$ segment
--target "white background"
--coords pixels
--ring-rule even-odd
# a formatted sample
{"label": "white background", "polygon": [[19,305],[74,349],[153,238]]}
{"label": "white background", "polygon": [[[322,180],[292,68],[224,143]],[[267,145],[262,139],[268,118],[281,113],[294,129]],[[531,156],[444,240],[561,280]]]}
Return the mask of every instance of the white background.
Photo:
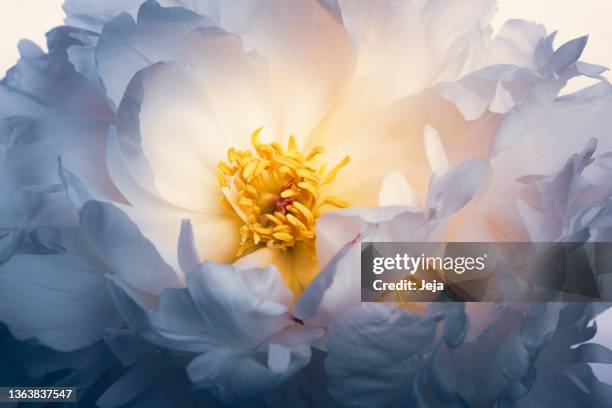
{"label": "white background", "polygon": [[[493,28],[497,31],[506,19],[517,18],[534,21],[544,24],[550,32],[558,29],[557,45],[570,39],[586,34],[590,35],[589,42],[582,58],[585,61],[612,67],[612,0],[498,0],[498,10],[492,21]],[[44,33],[53,27],[61,24],[64,16],[61,6],[64,0],[0,0],[0,76],[17,61],[18,56],[16,44],[21,38],[29,38],[45,48]],[[603,316],[598,319],[599,328],[596,340],[612,348],[612,309]],[[612,383],[612,367],[600,365],[599,373]],[[588,83],[588,80],[574,80],[569,86],[570,90],[578,89]]]}

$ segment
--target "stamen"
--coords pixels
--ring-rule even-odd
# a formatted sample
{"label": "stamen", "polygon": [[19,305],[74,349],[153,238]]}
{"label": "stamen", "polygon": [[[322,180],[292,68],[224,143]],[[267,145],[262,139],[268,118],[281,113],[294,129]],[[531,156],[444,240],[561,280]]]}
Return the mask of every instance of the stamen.
{"label": "stamen", "polygon": [[325,150],[317,145],[306,156],[298,149],[296,139],[292,134],[289,138],[286,150],[276,142],[267,144],[258,139],[262,128],[258,128],[251,134],[252,151],[239,151],[231,147],[227,153],[228,162],[220,162],[217,167],[217,176],[218,182],[223,191],[220,202],[224,208],[240,217],[244,224],[240,230],[240,246],[235,256],[240,257],[260,247],[285,250],[299,243],[305,244],[314,259],[316,234],[315,227],[320,207],[328,205],[340,208],[348,207],[348,203],[336,198],[322,195],[323,190],[334,180],[340,170],[348,164],[350,160],[348,156],[328,172],[326,163],[315,165],[313,160]]}

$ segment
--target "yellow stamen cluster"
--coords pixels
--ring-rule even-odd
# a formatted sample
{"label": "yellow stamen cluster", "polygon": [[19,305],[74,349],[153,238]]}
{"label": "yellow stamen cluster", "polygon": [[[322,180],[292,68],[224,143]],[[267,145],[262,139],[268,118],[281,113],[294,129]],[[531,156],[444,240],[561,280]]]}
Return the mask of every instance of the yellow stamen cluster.
{"label": "yellow stamen cluster", "polygon": [[218,162],[217,171],[218,182],[222,189],[221,204],[241,218],[244,223],[240,230],[240,246],[236,255],[238,257],[264,245],[270,248],[285,250],[299,243],[304,243],[314,257],[315,251],[315,223],[321,212],[321,206],[329,205],[344,209],[348,204],[334,197],[321,196],[321,190],[332,182],[338,172],[351,161],[348,156],[328,172],[326,164],[314,165],[315,158],[324,151],[322,147],[315,147],[307,154],[303,154],[297,147],[295,138],[291,136],[286,150],[276,142],[265,144],[258,139],[261,128],[252,133],[251,140],[254,151],[249,150],[239,151],[231,147],[227,154],[228,162]]}

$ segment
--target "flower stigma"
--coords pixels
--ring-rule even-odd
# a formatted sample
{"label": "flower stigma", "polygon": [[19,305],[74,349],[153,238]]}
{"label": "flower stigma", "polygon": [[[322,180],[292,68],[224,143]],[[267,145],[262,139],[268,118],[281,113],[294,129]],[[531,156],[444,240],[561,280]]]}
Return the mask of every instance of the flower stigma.
{"label": "flower stigma", "polygon": [[328,171],[327,163],[315,164],[315,158],[325,151],[319,145],[305,154],[298,149],[294,136],[290,136],[286,150],[277,142],[267,143],[260,142],[259,135],[262,127],[253,132],[251,136],[252,150],[237,150],[232,147],[227,151],[227,162],[220,161],[217,166],[217,178],[222,191],[220,202],[223,207],[237,215],[244,223],[240,229],[240,245],[236,254],[237,258],[264,246],[285,251],[299,244],[306,245],[312,258],[316,259],[315,243],[316,239],[315,225],[323,206],[346,208],[349,204],[335,197],[322,195],[322,191],[334,180],[339,171],[349,163],[350,157],[346,156],[342,161]]}

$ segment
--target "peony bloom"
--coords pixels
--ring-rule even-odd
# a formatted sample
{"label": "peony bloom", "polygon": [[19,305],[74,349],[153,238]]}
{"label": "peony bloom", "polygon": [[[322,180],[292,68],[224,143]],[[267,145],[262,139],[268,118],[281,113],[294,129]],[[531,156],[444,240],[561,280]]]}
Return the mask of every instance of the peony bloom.
{"label": "peony bloom", "polygon": [[[592,305],[438,304],[360,305],[360,241],[557,241],[582,232],[584,240],[605,240],[609,233],[609,163],[612,90],[601,76],[605,68],[579,61],[586,36],[556,47],[542,26],[513,19],[494,37],[488,24],[495,1],[322,1],[89,1],[66,0],[66,25],[48,32],[48,54],[29,41],[19,43],[21,58],[0,86],[0,319],[13,337],[11,347],[42,348],[44,364],[33,365],[28,376],[82,387],[83,402],[103,406],[210,403],[325,404],[372,405],[510,404],[527,397],[526,404],[555,401],[546,378],[564,373],[581,392],[608,401],[586,362],[608,362],[610,353],[604,346],[558,364],[546,353],[550,348],[564,352],[595,334],[588,322],[603,309]],[[558,97],[568,80],[582,74],[602,82],[580,92]],[[58,380],[57,372],[66,369],[74,373]],[[567,388],[573,399],[588,398]],[[473,391],[486,378],[485,391]],[[532,375],[539,366],[545,377]]]}

